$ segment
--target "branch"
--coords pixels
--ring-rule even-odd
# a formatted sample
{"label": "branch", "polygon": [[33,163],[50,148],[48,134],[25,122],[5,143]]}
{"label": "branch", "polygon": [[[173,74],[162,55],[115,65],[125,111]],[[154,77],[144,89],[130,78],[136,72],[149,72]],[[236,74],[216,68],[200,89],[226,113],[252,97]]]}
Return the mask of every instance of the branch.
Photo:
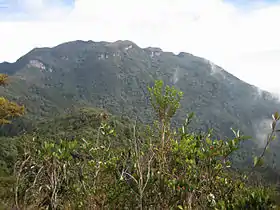
{"label": "branch", "polygon": [[147,175],[147,179],[142,190],[142,193],[144,191],[150,178],[151,164],[152,161],[154,156],[154,152],[148,163],[148,170]]}
{"label": "branch", "polygon": [[[19,209],[18,200],[18,194],[19,182],[22,170],[23,170],[24,165],[28,162],[31,157],[32,156],[28,156],[22,163],[20,166],[19,170],[17,174],[16,182],[15,191],[15,198],[16,208]],[[16,169],[15,170],[16,172]]]}

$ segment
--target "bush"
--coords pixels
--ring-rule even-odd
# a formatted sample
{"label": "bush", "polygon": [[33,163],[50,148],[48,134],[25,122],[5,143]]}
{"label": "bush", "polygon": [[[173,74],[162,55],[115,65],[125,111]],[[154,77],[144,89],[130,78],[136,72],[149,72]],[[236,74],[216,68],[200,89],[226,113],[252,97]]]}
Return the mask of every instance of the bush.
{"label": "bush", "polygon": [[[110,136],[116,136],[121,139],[123,135],[116,135],[113,125],[109,126],[107,119],[101,120],[96,139],[88,140],[54,140],[35,138],[22,141],[22,149],[16,165],[15,175],[16,179],[15,190],[15,205],[19,208],[27,208],[31,206],[37,208],[42,207],[50,209],[106,209],[222,209],[265,209],[272,208],[275,203],[273,191],[247,183],[248,178],[232,169],[231,155],[240,148],[240,143],[247,139],[234,129],[235,138],[228,140],[213,139],[210,131],[206,133],[194,133],[188,130],[188,126],[191,122],[193,114],[189,115],[181,128],[175,129],[171,127],[171,120],[179,107],[183,93],[178,91],[173,87],[163,87],[162,81],[156,81],[155,86],[149,89],[150,97],[156,118],[155,122],[145,130],[136,125],[131,125],[124,129],[127,142],[119,141],[123,144],[112,144]],[[259,165],[262,154],[257,160],[255,166]]]}

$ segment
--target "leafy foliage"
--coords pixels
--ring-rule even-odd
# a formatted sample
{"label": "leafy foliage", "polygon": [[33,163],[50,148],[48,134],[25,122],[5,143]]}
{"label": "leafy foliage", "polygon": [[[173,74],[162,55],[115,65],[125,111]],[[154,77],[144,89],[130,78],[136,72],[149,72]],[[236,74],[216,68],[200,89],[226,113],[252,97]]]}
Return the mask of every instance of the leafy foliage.
{"label": "leafy foliage", "polygon": [[[18,117],[23,115],[24,111],[24,107],[17,104],[13,102],[11,102],[5,98],[4,97],[0,97],[0,125],[8,124],[11,123],[10,118]],[[8,76],[3,74],[0,74],[0,85],[3,86],[7,85],[7,82]]]}
{"label": "leafy foliage", "polygon": [[3,86],[7,85],[8,75],[4,74],[1,74],[0,77],[0,85]]}
{"label": "leafy foliage", "polygon": [[[52,134],[48,137],[47,132],[37,132],[37,137],[26,135],[20,138],[20,142],[18,160],[15,164],[13,198],[6,202],[21,209],[39,208],[46,209],[182,209],[267,209],[274,208],[276,194],[272,188],[262,186],[253,182],[248,182],[251,176],[239,172],[232,168],[231,155],[239,150],[241,143],[247,139],[238,131],[233,130],[234,138],[222,140],[213,138],[211,131],[198,133],[188,130],[194,115],[190,114],[181,128],[173,128],[170,122],[180,105],[181,92],[172,87],[164,86],[163,81],[156,81],[154,87],[149,88],[152,104],[157,117],[152,125],[145,126],[127,121],[125,132],[117,134],[118,125],[110,122],[111,116],[102,112],[98,114],[93,114],[93,118],[87,118],[88,110],[84,110],[80,116],[79,126],[83,128],[89,122],[97,130],[96,135],[91,139],[89,134],[85,140],[82,136],[67,140]],[[62,124],[66,124],[70,119],[66,117]],[[94,123],[91,119],[95,119]]]}

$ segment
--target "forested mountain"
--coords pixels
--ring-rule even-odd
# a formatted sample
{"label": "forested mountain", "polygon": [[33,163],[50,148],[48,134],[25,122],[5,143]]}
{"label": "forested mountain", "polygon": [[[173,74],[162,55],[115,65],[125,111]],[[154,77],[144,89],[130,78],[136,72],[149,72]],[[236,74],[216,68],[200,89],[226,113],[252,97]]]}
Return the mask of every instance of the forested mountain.
{"label": "forested mountain", "polygon": [[279,109],[279,102],[270,94],[244,82],[207,60],[183,52],[176,55],[171,52],[165,52],[158,48],[147,48],[143,49],[130,41],[103,42],[83,41],[73,41],[50,48],[36,48],[20,58],[14,63],[0,63],[0,73],[8,73],[11,77],[10,85],[6,88],[1,90],[1,94],[26,106],[28,115],[36,118],[47,117],[70,111],[75,107],[90,106],[104,108],[114,114],[120,115],[137,116],[144,122],[148,119],[151,114],[147,98],[147,86],[153,84],[154,79],[161,79],[167,84],[172,85],[184,92],[181,111],[177,114],[176,119],[181,122],[187,113],[191,111],[195,113],[197,117],[195,127],[204,130],[213,128],[216,134],[222,136],[228,136],[232,134],[230,127],[237,128],[249,135],[256,137],[262,132],[260,125],[270,117],[272,113]]}

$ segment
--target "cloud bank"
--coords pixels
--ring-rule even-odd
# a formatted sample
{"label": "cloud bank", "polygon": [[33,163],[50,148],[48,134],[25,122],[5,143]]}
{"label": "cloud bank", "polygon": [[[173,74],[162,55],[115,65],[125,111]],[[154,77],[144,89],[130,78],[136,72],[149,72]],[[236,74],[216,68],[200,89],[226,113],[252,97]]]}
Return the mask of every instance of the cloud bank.
{"label": "cloud bank", "polygon": [[280,60],[280,30],[278,26],[280,19],[280,2],[271,3],[258,0],[253,3],[241,4],[241,1],[203,0],[155,0],[151,1],[145,0],[109,0],[105,1],[89,0],[78,0],[74,3],[50,0],[22,0],[20,5],[11,7],[5,12],[0,12],[0,26],[1,30],[0,43],[0,61],[14,61],[34,47],[54,46],[63,42],[74,40],[114,41],[127,39],[133,41],[141,47],[155,46],[167,51],[172,51],[176,53],[183,51],[188,52],[207,59],[222,67],[239,78],[266,90],[274,92],[280,92],[279,74]]}

